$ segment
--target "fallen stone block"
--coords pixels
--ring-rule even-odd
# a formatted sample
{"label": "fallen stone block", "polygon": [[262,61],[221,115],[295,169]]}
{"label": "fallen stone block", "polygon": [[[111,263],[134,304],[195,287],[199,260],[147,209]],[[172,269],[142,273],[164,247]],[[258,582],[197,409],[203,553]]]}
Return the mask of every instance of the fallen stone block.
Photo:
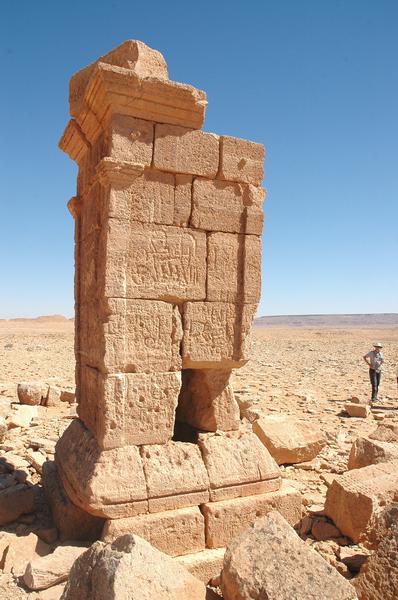
{"label": "fallen stone block", "polygon": [[326,439],[323,433],[312,423],[303,422],[293,417],[277,414],[279,415],[266,415],[261,417],[253,423],[253,431],[259,438],[279,465],[284,464],[294,464],[309,461],[316,457],[326,444]]}
{"label": "fallen stone block", "polygon": [[398,524],[398,503],[395,502],[390,504],[382,511],[373,515],[366,532],[366,536],[361,540],[367,548],[374,550],[376,549],[389,532],[390,529]]}
{"label": "fallen stone block", "polygon": [[66,492],[59,477],[55,463],[52,461],[47,461],[43,466],[42,480],[44,491],[50,506],[54,522],[56,523],[60,538],[62,540],[94,541],[100,537],[104,523],[104,519],[90,514],[83,510],[72,502]]}
{"label": "fallen stone block", "polygon": [[348,413],[350,417],[356,417],[365,418],[369,416],[370,412],[370,408],[369,406],[365,404],[361,404],[350,402],[344,404],[344,410]]}
{"label": "fallen stone block", "polygon": [[326,521],[320,519],[316,519],[313,523],[311,529],[311,533],[314,538],[318,541],[324,541],[332,539],[341,537],[341,533],[339,529],[334,525]]}
{"label": "fallen stone block", "polygon": [[6,573],[12,573],[16,576],[22,576],[25,571],[28,562],[35,559],[46,555],[50,553],[50,546],[38,538],[33,532],[24,536],[10,536],[9,544],[3,562],[3,571]]}
{"label": "fallen stone block", "polygon": [[75,391],[67,389],[62,389],[60,398],[62,402],[66,402],[70,404],[74,403],[76,395],[75,396]]}
{"label": "fallen stone block", "polygon": [[396,524],[389,529],[385,536],[381,541],[375,553],[371,555],[362,568],[358,577],[353,581],[360,600],[395,600],[398,596],[398,528]]}
{"label": "fallen stone block", "polygon": [[259,518],[265,516],[269,511],[276,510],[281,513],[292,526],[298,524],[301,518],[301,496],[299,492],[283,480],[280,490],[264,494],[208,503],[201,507],[205,519],[206,535],[206,547],[211,548],[220,548],[225,546],[246,527],[253,524]]}
{"label": "fallen stone block", "polygon": [[260,600],[266,598],[270,600],[304,600],[326,598],[330,600],[355,600],[357,596],[354,587],[345,579],[314,550],[308,547],[279,513],[271,512],[265,517],[259,520],[251,527],[245,530],[228,545],[225,554],[221,579],[221,588],[225,600]]}
{"label": "fallen stone block", "polygon": [[96,543],[76,560],[70,572],[63,596],[63,600],[110,600],[120,598],[134,597],[138,592],[140,600],[203,600],[206,596],[206,589],[204,583],[195,578],[185,569],[170,557],[153,548],[149,543],[135,535],[124,535],[111,544]]}
{"label": "fallen stone block", "polygon": [[145,539],[154,547],[168,555],[175,556],[199,552],[205,548],[205,536],[204,519],[198,507],[196,506],[132,517],[123,519],[107,520],[102,533],[101,539],[106,542],[111,542],[124,534],[135,534]]}
{"label": "fallen stone block", "polygon": [[37,417],[38,415],[37,407],[35,406],[22,405],[14,407],[13,411],[7,416],[6,422],[9,429],[19,427],[24,428],[29,426],[33,418]]}
{"label": "fallen stone block", "polygon": [[22,483],[7,488],[0,491],[0,525],[3,525],[12,522],[17,519],[20,515],[33,512],[35,507],[35,492],[33,487]]}
{"label": "fallen stone block", "polygon": [[194,553],[175,557],[175,560],[197,578],[207,584],[214,578],[219,577],[221,573],[225,549],[226,548],[219,548],[215,549],[207,549]]}
{"label": "fallen stone block", "polygon": [[43,400],[43,404],[48,407],[52,407],[59,406],[61,403],[61,389],[58,387],[53,385],[49,385],[48,390],[47,397]]}
{"label": "fallen stone block", "polygon": [[23,578],[25,585],[31,590],[43,590],[58,584],[67,580],[71,568],[74,562],[82,553],[86,551],[86,547],[70,546],[60,546],[55,549],[53,553],[29,562],[24,573]]}
{"label": "fallen stone block", "polygon": [[327,491],[324,513],[332,520],[342,533],[357,543],[365,533],[373,516],[380,511],[381,506],[392,502],[398,497],[398,461],[376,464],[357,469],[353,469],[334,479]]}
{"label": "fallen stone block", "polygon": [[17,385],[17,392],[19,401],[21,404],[32,405],[39,405],[43,403],[47,396],[48,390],[48,385],[44,383],[40,382],[22,382]]}
{"label": "fallen stone block", "polygon": [[398,459],[398,446],[397,444],[375,440],[365,437],[359,437],[354,442],[351,448],[348,461],[348,469],[356,469],[382,462],[386,462]]}
{"label": "fallen stone block", "polygon": [[393,443],[398,441],[398,425],[393,423],[383,423],[378,425],[376,430],[369,434],[368,438],[380,441]]}

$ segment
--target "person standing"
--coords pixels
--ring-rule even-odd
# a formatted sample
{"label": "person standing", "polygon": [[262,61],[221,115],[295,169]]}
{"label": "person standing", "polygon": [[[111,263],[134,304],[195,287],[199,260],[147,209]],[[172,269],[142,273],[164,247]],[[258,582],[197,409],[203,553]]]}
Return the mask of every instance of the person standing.
{"label": "person standing", "polygon": [[369,367],[369,375],[372,389],[372,393],[371,402],[377,402],[378,389],[380,384],[381,374],[382,365],[384,361],[383,355],[381,351],[384,346],[379,342],[373,343],[374,349],[363,356],[364,361],[366,362]]}

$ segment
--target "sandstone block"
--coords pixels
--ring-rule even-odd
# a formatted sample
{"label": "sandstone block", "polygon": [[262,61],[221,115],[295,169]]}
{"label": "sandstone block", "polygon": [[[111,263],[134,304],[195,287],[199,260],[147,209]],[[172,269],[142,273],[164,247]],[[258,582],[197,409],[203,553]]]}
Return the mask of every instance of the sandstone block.
{"label": "sandstone block", "polygon": [[202,551],[194,553],[175,557],[175,560],[197,578],[207,584],[214,578],[219,577],[221,572],[225,550],[225,548],[218,548],[216,549],[206,549]]}
{"label": "sandstone block", "polygon": [[312,423],[307,423],[286,415],[265,415],[253,423],[253,431],[259,438],[269,451],[278,464],[291,464],[309,461],[316,457],[325,445],[326,441],[325,437],[319,429]]}
{"label": "sandstone block", "polygon": [[179,173],[196,175],[214,178],[217,174],[219,163],[219,137],[213,134],[181,127],[162,124],[157,124],[155,130],[154,166],[161,170]]}
{"label": "sandstone block", "polygon": [[140,600],[175,600],[205,600],[206,594],[206,589],[203,583],[194,577],[174,560],[151,546],[147,541],[135,535],[124,535],[111,544],[97,542],[76,560],[72,568],[63,596],[63,600],[115,600],[119,598],[134,598],[138,593]]}
{"label": "sandstone block", "polygon": [[361,570],[359,577],[355,579],[354,583],[360,600],[395,600],[398,596],[398,530],[396,526],[393,526],[382,540],[375,553],[371,555]]}
{"label": "sandstone block", "polygon": [[350,403],[345,403],[344,407],[345,411],[349,414],[350,417],[358,417],[365,418],[369,416],[370,412],[370,408],[368,405],[349,402]]}
{"label": "sandstone block", "polygon": [[176,183],[175,191],[174,212],[173,224],[182,227],[188,227],[192,208],[192,182],[193,178],[191,175],[181,174],[175,175]]}
{"label": "sandstone block", "polygon": [[255,313],[256,305],[250,304],[242,305],[220,302],[187,302],[184,307],[183,318],[183,325],[184,333],[182,351],[183,368],[201,369],[205,368],[228,369],[242,366],[247,362],[250,342],[249,338],[251,323]]}
{"label": "sandstone block", "polygon": [[[87,364],[104,372],[164,372],[181,369],[180,345],[182,336],[181,318],[177,308],[166,302],[142,300],[126,300],[122,298],[110,298],[104,309],[92,304],[80,305],[80,325],[77,351],[83,364]],[[82,388],[80,398],[85,394]]]}
{"label": "sandstone block", "polygon": [[270,512],[267,516],[257,521],[253,526],[246,529],[234,540],[226,548],[221,579],[221,587],[224,598],[239,600],[260,600],[264,598],[271,600],[304,600],[326,598],[330,600],[356,600],[355,589],[329,564],[314,550],[306,545],[281,515],[276,512]]}
{"label": "sandstone block", "polygon": [[198,445],[180,442],[170,442],[163,445],[142,446],[141,451],[142,459],[148,493],[150,512],[157,512],[190,506],[208,501],[209,495],[208,489],[209,483],[207,472]]}
{"label": "sandstone block", "polygon": [[55,457],[59,475],[65,490],[72,502],[87,512],[97,516],[109,518],[120,518],[148,512],[147,494],[144,474],[138,447],[132,446],[121,448],[101,451],[93,435],[79,420],[74,420],[57,443]]}
{"label": "sandstone block", "polygon": [[301,496],[299,492],[284,481],[280,490],[265,494],[216,502],[207,503],[201,508],[205,518],[206,534],[206,547],[211,548],[220,548],[226,545],[246,527],[250,526],[259,518],[264,516],[272,510],[276,510],[293,526],[299,522],[301,517]]}
{"label": "sandstone block", "polygon": [[235,399],[232,387],[229,382],[230,376],[230,370],[225,371],[209,369],[187,369],[182,372],[183,380],[182,390],[178,400],[177,419],[197,429],[208,431],[222,430],[227,431],[239,429],[240,419],[239,407]]}
{"label": "sandstone block", "polygon": [[61,402],[61,389],[58,387],[53,385],[49,385],[47,395],[43,402],[45,406],[50,407],[59,406]]}
{"label": "sandstone block", "polygon": [[392,423],[379,423],[376,430],[369,434],[369,438],[376,440],[387,442],[398,442],[398,424]]}
{"label": "sandstone block", "polygon": [[3,442],[5,439],[8,429],[6,421],[3,416],[0,416],[0,443],[4,443]]}
{"label": "sandstone block", "polygon": [[0,525],[4,525],[13,521],[23,514],[33,512],[35,507],[35,492],[33,487],[22,483],[0,490]]}
{"label": "sandstone block", "polygon": [[200,230],[261,235],[263,226],[264,218],[262,206],[265,194],[264,190],[253,186],[217,180],[213,181],[205,179],[195,179],[193,183],[193,196],[191,226]]}
{"label": "sandstone block", "polygon": [[24,428],[29,426],[33,418],[37,417],[38,413],[37,406],[20,405],[22,406],[16,406],[12,412],[8,415],[6,420],[8,429],[19,427]]}
{"label": "sandstone block", "polygon": [[349,537],[356,543],[365,532],[374,514],[378,512],[381,506],[393,501],[398,496],[398,481],[397,460],[387,463],[381,463],[364,467],[359,469],[354,469],[336,477],[327,491],[325,507],[325,514],[332,519],[343,534]]}
{"label": "sandstone block", "polygon": [[42,482],[47,500],[50,506],[53,519],[57,527],[61,540],[93,541],[99,538],[104,524],[104,520],[89,513],[76,506],[70,499],[63,486],[58,474],[55,462],[47,461],[43,466]]}
{"label": "sandstone block", "polygon": [[263,145],[246,140],[227,136],[220,136],[220,178],[229,181],[238,181],[248,183],[259,186],[264,176],[264,159],[265,153]]}
{"label": "sandstone block", "polygon": [[44,383],[40,382],[22,382],[17,385],[17,391],[18,397],[20,404],[29,405],[40,405],[47,395],[48,385]]}
{"label": "sandstone block", "polygon": [[366,533],[366,537],[361,542],[372,550],[377,549],[380,544],[389,532],[392,527],[396,527],[398,523],[398,503],[396,502],[390,504],[382,511],[373,515]]}
{"label": "sandstone block", "polygon": [[198,507],[188,507],[179,509],[121,519],[106,521],[102,535],[102,541],[111,542],[124,534],[135,534],[145,539],[153,546],[159,550],[171,556],[184,555],[200,551],[205,548],[204,519]]}
{"label": "sandstone block", "polygon": [[27,564],[23,579],[26,586],[31,590],[41,590],[46,589],[67,580],[71,568],[74,562],[86,549],[84,546],[61,546],[55,549],[53,553],[43,557],[37,558]]}
{"label": "sandstone block", "polygon": [[168,173],[150,170],[146,170],[141,174],[137,173],[135,177],[125,183],[119,183],[115,182],[109,190],[106,202],[107,206],[103,218],[114,218],[123,222],[125,228],[127,223],[136,222],[169,225],[173,225],[175,216],[175,177]]}
{"label": "sandstone block", "polygon": [[207,301],[221,301],[241,304],[245,303],[254,304],[259,302],[261,283],[261,241],[257,236],[239,235],[224,233],[211,233],[208,237],[208,262]]}
{"label": "sandstone block", "polygon": [[379,463],[398,459],[398,448],[397,444],[374,440],[364,437],[359,437],[354,442],[351,448],[348,461],[348,469],[356,469]]}
{"label": "sandstone block", "polygon": [[94,434],[99,446],[103,449],[108,449],[131,445],[154,444],[161,444],[171,440],[173,433],[176,407],[181,386],[181,376],[179,372],[157,373],[144,373],[105,375],[89,367],[82,367],[81,379],[82,392],[78,412],[80,417],[86,425]]}
{"label": "sandstone block", "polygon": [[75,391],[71,389],[62,389],[60,398],[62,402],[66,402],[70,404],[74,403],[75,401]]}
{"label": "sandstone block", "polygon": [[267,450],[253,433],[242,433],[238,432],[234,434],[200,434],[198,442],[209,477],[210,485],[210,500],[215,499],[212,494],[213,489],[217,490],[217,501],[230,496],[230,488],[234,487],[234,497],[239,496],[239,487],[243,484],[250,484],[262,481],[275,480],[272,486],[268,487],[267,491],[274,491],[280,488],[280,472],[278,466]]}
{"label": "sandstone block", "polygon": [[4,557],[3,568],[4,573],[13,573],[15,577],[22,576],[29,561],[47,555],[50,551],[50,547],[36,536],[33,532],[28,534],[29,535],[19,536],[10,535],[8,539],[9,545]]}
{"label": "sandstone block", "polygon": [[105,283],[105,296],[113,297],[144,298],[178,303],[187,300],[199,300],[205,298],[206,271],[206,237],[204,233],[190,229],[135,223],[128,229],[123,222],[113,221],[109,222],[107,245]]}
{"label": "sandstone block", "polygon": [[125,115],[116,114],[112,116],[107,134],[105,155],[117,161],[124,161],[146,165],[150,165],[152,161],[154,130],[154,124],[150,122]]}

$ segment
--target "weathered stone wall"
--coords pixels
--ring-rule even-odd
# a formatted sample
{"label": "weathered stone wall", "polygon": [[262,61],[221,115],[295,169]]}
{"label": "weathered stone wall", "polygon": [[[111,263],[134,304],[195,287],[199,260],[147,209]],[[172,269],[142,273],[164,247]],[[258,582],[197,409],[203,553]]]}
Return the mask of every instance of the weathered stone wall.
{"label": "weathered stone wall", "polygon": [[[139,42],[129,41],[75,75],[70,85],[70,120],[59,146],[79,164],[77,195],[69,204],[76,223],[75,293],[76,303],[76,377],[79,420],[71,424],[57,446],[56,457],[59,477],[71,501],[88,513],[107,519],[104,536],[127,530],[149,535],[150,541],[175,556],[219,546],[212,532],[219,502],[225,519],[225,530],[232,534],[239,526],[237,498],[247,497],[245,509],[252,516],[258,507],[289,504],[291,522],[297,515],[297,494],[282,489],[278,466],[252,431],[242,428],[230,380],[231,370],[245,364],[249,356],[249,333],[260,295],[262,210],[264,146],[248,141],[201,131],[207,102],[205,93],[192,87],[169,81],[163,56]],[[188,442],[178,431],[188,426]]]}

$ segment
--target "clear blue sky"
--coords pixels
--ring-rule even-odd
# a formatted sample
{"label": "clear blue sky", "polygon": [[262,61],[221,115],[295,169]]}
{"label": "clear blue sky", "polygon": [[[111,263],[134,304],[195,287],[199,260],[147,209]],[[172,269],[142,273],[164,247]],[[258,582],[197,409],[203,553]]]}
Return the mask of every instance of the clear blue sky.
{"label": "clear blue sky", "polygon": [[2,144],[1,155],[0,318],[56,313],[73,315],[73,223],[65,204],[75,192],[76,171],[73,162],[56,147],[68,118],[68,80],[72,74],[128,38],[140,39],[165,54],[171,79],[192,84],[208,92],[209,105],[204,129],[259,141],[266,145],[266,224],[263,239],[263,291],[259,314],[398,312],[397,258],[398,254],[398,3],[394,0],[261,0],[247,2],[206,0],[200,2],[155,0],[148,2],[129,0],[2,0],[0,16]]}

